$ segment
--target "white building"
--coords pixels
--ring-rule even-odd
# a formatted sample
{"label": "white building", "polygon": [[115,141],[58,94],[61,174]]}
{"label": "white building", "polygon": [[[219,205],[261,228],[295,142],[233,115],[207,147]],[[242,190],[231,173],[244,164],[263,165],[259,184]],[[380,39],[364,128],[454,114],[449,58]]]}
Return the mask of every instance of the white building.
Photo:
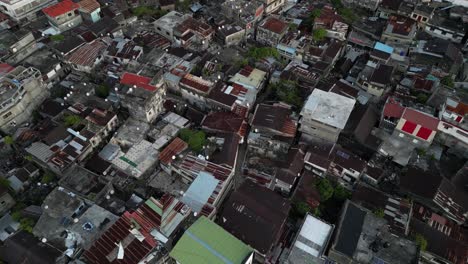
{"label": "white building", "polygon": [[336,142],[341,131],[345,126],[356,101],[353,99],[331,92],[327,92],[317,89],[315,89],[309,97],[301,112],[300,127],[299,129],[305,137],[317,137],[329,141]]}
{"label": "white building", "polygon": [[40,71],[32,67],[28,68],[19,66],[0,78],[0,129],[6,132],[13,132],[16,126],[28,121],[31,117],[32,113],[43,100],[48,97],[48,92],[45,84],[42,79],[42,75]]}
{"label": "white building", "polygon": [[322,263],[324,259],[323,255],[329,242],[333,232],[334,226],[324,222],[317,218],[307,213],[303,224],[294,242],[290,254],[286,263],[289,264]]}
{"label": "white building", "polygon": [[4,13],[11,17],[15,21],[31,20],[36,18],[36,13],[43,8],[57,2],[56,0],[0,0],[0,12]]}

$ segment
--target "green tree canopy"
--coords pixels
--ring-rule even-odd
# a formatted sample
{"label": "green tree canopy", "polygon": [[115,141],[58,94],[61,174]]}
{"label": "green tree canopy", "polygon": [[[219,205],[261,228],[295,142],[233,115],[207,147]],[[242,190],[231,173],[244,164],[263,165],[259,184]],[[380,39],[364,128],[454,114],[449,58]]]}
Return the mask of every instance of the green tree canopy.
{"label": "green tree canopy", "polygon": [[333,197],[337,200],[341,201],[345,201],[347,199],[351,197],[351,192],[344,187],[342,185],[338,184],[335,189],[333,195]]}
{"label": "green tree canopy", "polygon": [[257,60],[269,57],[279,58],[279,54],[276,48],[268,47],[255,47],[248,50],[247,56],[256,60]]}
{"label": "green tree canopy", "polygon": [[14,143],[14,138],[13,140],[12,136],[8,135],[3,138],[4,139],[4,143],[8,145],[13,145]]}
{"label": "green tree canopy", "polygon": [[95,88],[95,93],[98,97],[102,98],[106,98],[109,95],[110,89],[107,85],[103,84],[96,87]]}
{"label": "green tree canopy", "polygon": [[56,35],[54,35],[50,36],[50,40],[58,42],[63,41],[65,39],[64,35],[58,34]]}
{"label": "green tree canopy", "polygon": [[6,188],[9,188],[10,186],[10,181],[8,179],[1,177],[0,178],[0,186],[2,186]]}
{"label": "green tree canopy", "polygon": [[378,208],[373,211],[374,215],[375,215],[380,218],[383,218],[385,216],[384,209],[382,208]]}
{"label": "green tree canopy", "polygon": [[46,171],[42,177],[41,182],[42,183],[46,183],[46,184],[51,182],[55,180],[56,177],[55,174],[49,171]]}
{"label": "green tree canopy", "polygon": [[33,229],[35,223],[34,220],[33,220],[29,218],[24,218],[20,219],[20,229],[30,233],[32,233]]}
{"label": "green tree canopy", "polygon": [[325,30],[326,29],[321,28],[313,30],[313,39],[317,41],[321,41],[325,39],[327,35],[327,31]]}
{"label": "green tree canopy", "polygon": [[320,201],[323,202],[327,201],[328,200],[332,197],[334,193],[334,189],[332,185],[328,179],[324,178],[322,179],[320,179],[316,184],[317,191],[319,192],[320,196]]}
{"label": "green tree canopy", "polygon": [[414,240],[417,245],[419,246],[422,251],[426,251],[426,250],[428,243],[424,236],[420,234],[415,234],[414,236]]}
{"label": "green tree canopy", "polygon": [[203,147],[206,143],[206,136],[204,132],[202,131],[193,130],[185,128],[179,132],[179,137],[186,142],[187,142],[190,148],[191,149],[196,152],[200,152],[203,148]]}
{"label": "green tree canopy", "polygon": [[450,76],[446,76],[442,78],[441,81],[442,84],[447,86],[451,88],[453,88],[455,86],[453,78]]}
{"label": "green tree canopy", "polygon": [[68,127],[73,126],[80,123],[82,119],[77,115],[66,115],[64,119],[64,125]]}

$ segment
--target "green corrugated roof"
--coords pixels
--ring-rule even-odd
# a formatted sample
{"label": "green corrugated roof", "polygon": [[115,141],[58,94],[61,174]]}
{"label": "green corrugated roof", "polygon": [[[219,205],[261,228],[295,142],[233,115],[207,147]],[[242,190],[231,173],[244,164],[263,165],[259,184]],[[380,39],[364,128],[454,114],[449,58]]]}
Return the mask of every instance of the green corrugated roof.
{"label": "green corrugated roof", "polygon": [[147,205],[154,211],[159,215],[162,216],[162,212],[163,213],[161,208],[159,207],[153,202],[149,199],[144,203]]}
{"label": "green corrugated roof", "polygon": [[170,253],[170,256],[182,264],[241,264],[254,250],[230,234],[221,227],[206,218],[207,217],[202,216],[187,230]]}

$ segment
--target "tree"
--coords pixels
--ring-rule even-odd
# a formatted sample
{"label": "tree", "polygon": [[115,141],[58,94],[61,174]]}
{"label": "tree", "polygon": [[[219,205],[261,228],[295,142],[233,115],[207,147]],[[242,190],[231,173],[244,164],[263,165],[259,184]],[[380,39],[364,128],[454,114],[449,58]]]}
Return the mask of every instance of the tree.
{"label": "tree", "polygon": [[8,145],[13,145],[14,143],[14,142],[13,138],[9,135],[8,135],[4,137],[4,143]]}
{"label": "tree", "polygon": [[325,39],[327,35],[327,31],[325,29],[321,28],[317,29],[316,28],[313,32],[313,39],[317,41],[323,41]]}
{"label": "tree", "polygon": [[77,115],[68,115],[64,117],[65,126],[70,127],[75,125],[81,122],[81,117],[80,117]]}
{"label": "tree", "polygon": [[263,47],[257,48],[259,47],[255,47],[248,50],[247,56],[256,60],[258,60],[269,57],[279,58],[279,54],[276,48],[268,47]]}
{"label": "tree", "polygon": [[51,182],[55,180],[56,176],[51,172],[50,171],[46,171],[42,177],[41,182],[42,183],[46,184]]}
{"label": "tree", "polygon": [[384,209],[382,208],[378,208],[373,211],[374,215],[380,218],[383,218],[385,216]]}
{"label": "tree", "polygon": [[320,8],[316,8],[312,10],[310,16],[313,20],[314,19],[320,16],[322,11]]}
{"label": "tree", "polygon": [[425,104],[427,102],[428,98],[428,96],[427,95],[423,93],[419,93],[417,96],[417,99],[418,103]]}
{"label": "tree", "polygon": [[333,196],[334,190],[332,185],[328,179],[324,178],[322,179],[320,179],[316,184],[317,191],[319,192],[320,196],[320,201],[323,202],[327,201],[328,200]]}
{"label": "tree", "polygon": [[58,42],[63,41],[65,39],[64,35],[58,34],[56,35],[54,35],[50,36],[50,40]]}
{"label": "tree", "polygon": [[316,217],[321,217],[322,215],[322,213],[319,207],[317,207],[312,210],[312,214]]}
{"label": "tree", "polygon": [[30,233],[32,233],[34,225],[34,220],[33,220],[29,218],[23,218],[21,219],[20,220],[20,229]]}
{"label": "tree", "polygon": [[95,88],[95,93],[98,97],[105,98],[109,95],[110,89],[107,85],[103,84],[96,87]]}
{"label": "tree", "polygon": [[0,178],[0,186],[7,188],[11,187],[10,186],[10,181],[8,179],[1,177]]}
{"label": "tree", "polygon": [[196,152],[200,152],[205,144],[206,142],[206,136],[204,132],[202,131],[195,131],[190,129],[184,128],[179,133],[179,137],[187,143],[192,150]]}
{"label": "tree", "polygon": [[416,244],[420,247],[421,251],[426,251],[426,250],[428,243],[424,236],[420,234],[415,234],[414,236],[414,240]]}
{"label": "tree", "polygon": [[451,88],[455,88],[453,87],[455,86],[453,78],[450,76],[446,76],[442,78],[441,81],[442,84],[447,86]]}
{"label": "tree", "polygon": [[354,10],[347,8],[341,7],[343,8],[338,8],[338,12],[347,23],[351,24],[355,21],[356,21],[358,17],[356,15]]}
{"label": "tree", "polygon": [[196,152],[200,152],[205,144],[206,140],[206,137],[204,132],[202,131],[198,131],[191,136],[188,142],[189,147],[194,151]]}
{"label": "tree", "polygon": [[303,202],[300,202],[293,204],[294,208],[299,216],[304,217],[307,213],[311,211],[311,208],[307,203]]}
{"label": "tree", "polygon": [[346,199],[350,198],[351,194],[352,193],[341,185],[338,184],[335,189],[333,195],[333,197],[337,200],[341,201],[345,201]]}

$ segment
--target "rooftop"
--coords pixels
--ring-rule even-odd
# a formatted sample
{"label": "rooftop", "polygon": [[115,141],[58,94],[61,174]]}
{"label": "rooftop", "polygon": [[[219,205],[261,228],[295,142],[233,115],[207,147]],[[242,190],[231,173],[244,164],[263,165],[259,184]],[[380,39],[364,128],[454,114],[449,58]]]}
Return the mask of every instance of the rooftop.
{"label": "rooftop", "polygon": [[245,181],[236,191],[232,193],[225,205],[224,209],[219,217],[221,226],[236,237],[248,244],[263,254],[266,254],[277,241],[278,235],[281,231],[285,223],[290,207],[290,202],[273,191],[259,186],[251,181]]}
{"label": "rooftop", "polygon": [[195,264],[218,263],[244,263],[253,252],[251,248],[224,230],[224,229],[213,222],[202,216],[187,230],[170,253],[170,256],[176,260],[179,264]]}
{"label": "rooftop", "polygon": [[412,241],[396,236],[390,234],[387,224],[387,220],[377,217],[370,212],[355,204],[347,200],[340,221],[335,240],[332,246],[332,249],[341,253],[359,263],[376,263],[376,261],[382,261],[386,263],[405,263],[409,264],[416,263],[418,256],[418,249],[416,244]]}
{"label": "rooftop", "polygon": [[47,7],[41,10],[45,13],[45,14],[51,17],[56,17],[78,9],[80,6],[79,4],[75,3],[71,0],[64,0],[60,2],[59,2],[54,5]]}
{"label": "rooftop", "polygon": [[273,32],[277,34],[281,34],[287,31],[288,27],[288,24],[285,22],[275,17],[271,16],[270,16],[260,23],[259,27],[260,27]]}
{"label": "rooftop", "polygon": [[136,74],[125,72],[121,77],[120,82],[121,84],[131,86],[138,88],[141,88],[148,91],[153,92],[157,90],[157,87],[151,84],[152,79],[148,77],[142,76]]}
{"label": "rooftop", "polygon": [[296,122],[291,118],[292,110],[284,106],[280,105],[273,105],[259,104],[255,110],[251,123],[252,127],[257,128],[261,130],[266,129],[271,131],[263,131],[267,133],[273,131],[283,136],[294,137],[296,133],[297,127]]}
{"label": "rooftop", "polygon": [[99,8],[100,8],[100,5],[98,1],[94,0],[82,0],[79,2],[78,3],[80,7],[80,10],[85,12],[90,13]]}
{"label": "rooftop", "polygon": [[107,47],[106,43],[100,40],[96,40],[92,42],[84,44],[67,56],[66,59],[71,63],[87,67],[91,67],[95,65],[94,64],[97,58],[103,54]]}
{"label": "rooftop", "polygon": [[332,92],[327,92],[317,89],[315,89],[309,97],[301,113],[302,116],[306,116],[323,123],[328,125],[342,129],[344,128],[349,117],[353,109],[356,100],[343,96],[337,94]]}
{"label": "rooftop", "polygon": [[297,236],[290,254],[288,258],[289,263],[296,264],[306,264],[317,261],[322,257],[333,232],[334,226],[327,223],[315,217],[308,213],[305,218],[302,226]]}

